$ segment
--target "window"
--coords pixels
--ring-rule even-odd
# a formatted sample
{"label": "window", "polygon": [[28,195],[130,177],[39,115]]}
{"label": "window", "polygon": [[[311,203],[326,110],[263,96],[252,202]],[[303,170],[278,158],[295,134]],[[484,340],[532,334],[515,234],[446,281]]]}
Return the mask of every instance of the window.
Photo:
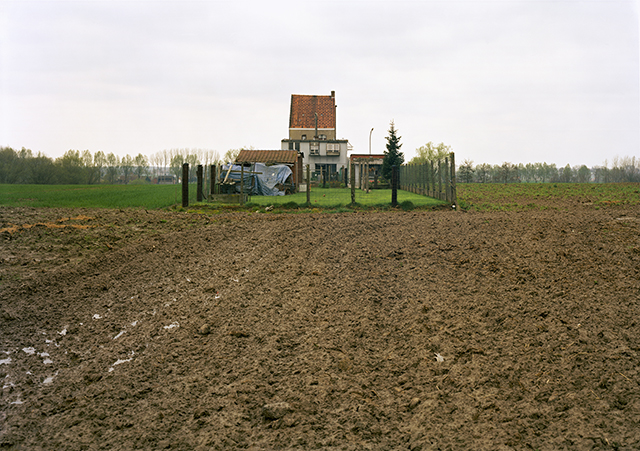
{"label": "window", "polygon": [[307,136],[303,134],[301,137],[302,140],[306,140],[307,138]]}
{"label": "window", "polygon": [[327,143],[327,148],[326,148],[328,156],[329,155],[339,155],[340,151],[340,144],[338,143]]}
{"label": "window", "polygon": [[317,142],[313,142],[311,143],[310,144],[310,154],[313,155],[319,155],[319,145]]}

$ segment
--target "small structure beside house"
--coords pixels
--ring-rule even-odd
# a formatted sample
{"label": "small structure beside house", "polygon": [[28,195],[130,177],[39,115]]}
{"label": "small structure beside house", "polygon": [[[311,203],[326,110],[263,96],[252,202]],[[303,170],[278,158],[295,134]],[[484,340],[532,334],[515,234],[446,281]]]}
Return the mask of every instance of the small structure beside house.
{"label": "small structure beside house", "polygon": [[292,186],[288,187],[290,192],[297,192],[302,181],[303,173],[302,164],[303,166],[303,156],[300,152],[293,150],[241,150],[236,159],[236,163],[248,165],[258,163],[262,163],[268,166],[273,165],[286,165],[290,167],[292,172]]}
{"label": "small structure beside house", "polygon": [[355,183],[357,187],[364,188],[364,182],[368,173],[368,187],[373,188],[376,181],[380,184],[384,154],[350,154],[351,171],[355,171]]}
{"label": "small structure beside house", "polygon": [[302,95],[292,94],[291,99],[289,130],[289,138],[281,140],[281,149],[300,152],[303,156],[303,164],[310,164],[310,171],[318,177],[322,175],[327,176],[327,180],[337,179],[342,172],[348,167],[348,158],[349,142],[345,139],[337,139],[335,91],[331,91],[331,95]]}
{"label": "small structure beside house", "polygon": [[257,195],[276,196],[294,193],[298,188],[302,175],[302,156],[297,151],[281,150],[241,150],[233,164],[226,164],[221,167],[216,177],[214,192],[217,194],[216,198],[221,199],[225,196],[241,194],[246,195]]}

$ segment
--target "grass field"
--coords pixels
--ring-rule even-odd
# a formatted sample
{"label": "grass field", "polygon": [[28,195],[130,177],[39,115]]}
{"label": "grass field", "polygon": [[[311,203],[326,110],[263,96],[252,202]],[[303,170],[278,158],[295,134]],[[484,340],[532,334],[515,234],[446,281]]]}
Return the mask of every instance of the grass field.
{"label": "grass field", "polygon": [[[344,188],[312,188],[310,195],[311,208],[336,208],[349,206],[351,203],[351,193],[350,189]],[[356,205],[363,207],[386,207],[390,206],[392,193],[390,189],[381,189],[379,190],[372,190],[368,193],[361,190],[356,190],[355,195],[355,199]],[[301,207],[306,206],[307,202],[306,192],[302,192],[287,196],[251,196],[250,203],[261,206],[278,205],[287,205],[294,203]],[[408,206],[409,201],[415,208],[425,207],[429,208],[445,204],[444,202],[431,198],[404,191],[398,191],[398,203]]]}
{"label": "grass field", "polygon": [[[459,206],[463,209],[474,211],[506,211],[538,209],[557,209],[579,204],[595,208],[640,204],[640,184],[458,184],[457,189]],[[0,205],[11,207],[90,208],[134,208],[157,209],[181,206],[181,185],[0,185]],[[313,188],[311,192],[311,205],[307,206],[306,192],[285,196],[252,196],[247,205],[248,209],[264,208],[273,205],[275,210],[297,208],[336,211],[349,208],[351,203],[350,189]],[[358,208],[389,208],[391,200],[391,190],[373,190],[368,193],[356,189],[356,204]],[[398,191],[398,202],[403,209],[437,207],[445,202],[404,191]],[[189,188],[191,209],[201,209],[206,206],[216,208],[222,204],[196,204],[196,184]]]}
{"label": "grass field", "polygon": [[[0,205],[13,207],[98,208],[142,208],[151,209],[166,208],[176,205],[181,205],[181,185],[24,185],[0,185]],[[311,208],[334,209],[351,205],[351,195],[349,189],[312,188],[311,193]],[[248,208],[269,206],[304,207],[307,201],[306,193],[299,193],[289,196],[253,196],[247,204]],[[356,189],[356,202],[358,206],[372,208],[389,206],[391,201],[391,190],[372,190],[369,194]],[[415,207],[431,207],[445,204],[438,200],[402,191],[398,191],[398,202],[406,206]],[[189,188],[190,205],[194,208],[202,205],[196,204],[196,184]]]}
{"label": "grass field", "polygon": [[[152,209],[165,208],[181,202],[181,185],[5,185],[0,185],[0,205],[15,207],[90,208],[141,208]],[[196,185],[191,185],[190,190],[190,202],[196,202]]]}

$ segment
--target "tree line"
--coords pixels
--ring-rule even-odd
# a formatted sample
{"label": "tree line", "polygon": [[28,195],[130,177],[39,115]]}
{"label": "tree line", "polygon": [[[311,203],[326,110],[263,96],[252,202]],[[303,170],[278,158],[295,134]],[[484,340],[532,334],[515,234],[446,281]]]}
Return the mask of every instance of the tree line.
{"label": "tree line", "polygon": [[[195,179],[197,166],[201,164],[205,166],[234,161],[241,148],[227,150],[221,160],[218,151],[201,149],[169,149],[158,152],[148,157],[141,154],[120,157],[111,153],[70,150],[60,157],[53,159],[40,152],[36,154],[29,149],[14,150],[10,147],[1,147],[0,152],[0,184],[113,184],[146,183],[159,176],[174,176],[176,181],[181,177],[183,163],[189,163],[190,179]],[[607,183],[640,182],[640,159],[633,157],[615,157],[610,164],[606,159],[601,166],[588,167],[584,165],[558,167],[554,164],[540,163],[514,164],[507,161],[499,165],[477,164],[470,160],[465,160],[457,166],[457,183]],[[416,150],[416,156],[410,160],[409,164],[421,163],[443,159],[452,151],[450,146],[430,142]],[[400,150],[400,139],[392,121],[390,129],[385,159],[389,168],[393,164],[402,164],[404,157]]]}
{"label": "tree line", "polygon": [[505,162],[500,165],[481,164],[475,165],[470,160],[466,160],[457,168],[457,180],[461,183],[596,183],[611,183],[640,182],[640,162],[634,157],[625,157],[621,158],[615,157],[610,167],[607,161],[601,166],[588,167],[584,165],[558,167],[554,164],[541,163],[513,164],[509,162]]}
{"label": "tree line", "polygon": [[[113,184],[146,183],[159,176],[173,175],[176,181],[181,177],[183,163],[189,163],[190,179],[195,179],[197,166],[219,164],[221,160],[217,151],[200,149],[169,149],[158,152],[148,157],[139,153],[135,156],[127,155],[120,157],[112,153],[96,152],[92,154],[89,150],[69,150],[61,157],[53,159],[40,152],[36,154],[29,149],[14,150],[10,147],[1,147],[0,152],[0,184]],[[230,149],[224,155],[225,161],[234,161],[240,149]]]}
{"label": "tree line", "polygon": [[[466,159],[462,163],[457,165],[456,178],[458,183],[611,183],[640,182],[640,159],[633,157],[615,157],[610,164],[606,159],[601,166],[588,167],[584,165],[557,167],[556,164],[539,163],[515,164],[508,162],[492,165],[486,163],[476,164],[471,160]],[[410,160],[409,164],[414,164],[443,159],[451,153],[451,147],[441,143],[437,145],[431,142],[415,150],[417,156]]]}

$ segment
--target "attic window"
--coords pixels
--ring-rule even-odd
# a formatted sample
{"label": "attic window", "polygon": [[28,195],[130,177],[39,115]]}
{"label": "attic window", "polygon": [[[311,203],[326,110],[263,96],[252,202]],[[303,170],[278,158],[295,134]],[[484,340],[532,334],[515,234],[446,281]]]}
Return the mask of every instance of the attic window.
{"label": "attic window", "polygon": [[307,138],[307,137],[304,133],[301,137],[302,140],[306,140]]}

